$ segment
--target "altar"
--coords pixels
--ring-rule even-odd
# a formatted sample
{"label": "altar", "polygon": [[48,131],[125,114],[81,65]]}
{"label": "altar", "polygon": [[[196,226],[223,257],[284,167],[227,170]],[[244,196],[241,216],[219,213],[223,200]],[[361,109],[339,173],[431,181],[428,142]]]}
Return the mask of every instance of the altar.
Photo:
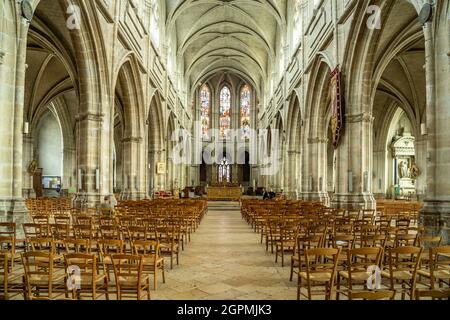
{"label": "altar", "polygon": [[239,201],[242,195],[242,188],[240,187],[218,186],[216,187],[208,187],[207,192],[207,196],[208,200],[213,200],[222,201],[226,200],[231,201]]}

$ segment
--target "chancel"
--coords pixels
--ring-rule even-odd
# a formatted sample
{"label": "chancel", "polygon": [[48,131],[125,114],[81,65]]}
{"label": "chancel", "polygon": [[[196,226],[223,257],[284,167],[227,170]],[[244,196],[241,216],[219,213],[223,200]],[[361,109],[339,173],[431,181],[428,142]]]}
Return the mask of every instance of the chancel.
{"label": "chancel", "polygon": [[[0,0],[0,299],[17,300],[297,300],[449,299],[449,235],[450,213],[450,79],[450,0],[108,0]],[[211,315],[214,309],[186,305],[178,311],[184,315]]]}

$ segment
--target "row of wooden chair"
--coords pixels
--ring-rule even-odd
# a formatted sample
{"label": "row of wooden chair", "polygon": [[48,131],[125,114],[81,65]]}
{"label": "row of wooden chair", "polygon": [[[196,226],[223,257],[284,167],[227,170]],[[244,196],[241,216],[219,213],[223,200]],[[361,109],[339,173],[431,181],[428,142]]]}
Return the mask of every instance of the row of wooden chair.
{"label": "row of wooden chair", "polygon": [[[172,269],[175,258],[178,265],[180,251],[190,239],[190,235],[197,227],[206,211],[206,206],[193,202],[177,207],[172,204],[158,204],[158,210],[143,211],[140,202],[127,202],[127,210],[123,210],[120,214],[101,216],[80,211],[73,211],[69,214],[39,214],[33,216],[33,223],[23,224],[25,239],[16,239],[16,227],[14,223],[0,223],[0,263],[3,267],[0,271],[4,280],[0,286],[4,296],[8,298],[10,293],[22,293],[27,300],[41,297],[54,298],[53,292],[62,293],[68,298],[77,299],[84,295],[96,300],[99,294],[104,294],[108,300],[111,293],[116,293],[119,300],[128,293],[134,293],[133,297],[139,299],[146,296],[140,293],[146,292],[150,297],[150,278],[152,274],[156,290],[158,281],[158,273],[162,272],[162,279],[165,284],[165,257],[169,257]],[[81,284],[84,289],[71,292],[61,285],[74,278],[67,270],[82,270]],[[42,284],[36,286],[32,269],[37,267],[48,276],[43,277],[38,281],[45,280]],[[133,277],[121,273],[123,269],[130,269],[126,272],[133,273]],[[23,273],[13,266],[22,263]],[[47,261],[39,268],[39,260]],[[49,284],[50,274],[55,286]],[[140,207],[139,214],[133,209]],[[131,283],[138,285],[129,289]],[[116,257],[118,264],[113,265]],[[147,209],[148,203],[143,203]]]}
{"label": "row of wooden chair", "polygon": [[[316,267],[320,270],[328,267],[327,277],[333,273],[332,281],[319,282],[327,299],[331,298],[330,294],[336,281],[348,279],[351,266],[358,262],[358,255],[363,256],[362,252],[378,251],[379,257],[370,261],[370,266],[375,266],[384,277],[395,283],[401,280],[395,278],[397,274],[389,273],[391,266],[398,262],[398,257],[407,258],[401,263],[418,262],[418,271],[409,280],[414,280],[408,293],[412,299],[415,294],[415,283],[416,275],[430,279],[430,283],[424,283],[432,293],[435,288],[431,270],[438,265],[435,256],[446,257],[446,247],[441,247],[441,237],[423,237],[423,228],[415,226],[417,214],[409,214],[388,215],[372,210],[333,210],[317,204],[303,201],[297,201],[288,205],[279,202],[265,201],[243,202],[241,206],[243,219],[247,221],[255,231],[261,233],[261,242],[266,241],[266,252],[270,247],[273,254],[275,250],[275,262],[280,258],[283,267],[286,254],[291,256],[291,265],[290,280],[296,272],[298,279],[298,299],[305,280],[310,291],[313,282],[308,274],[308,267],[312,267],[311,262],[318,263]],[[448,260],[438,264],[444,267],[437,273],[442,277],[438,280],[440,287],[450,278],[443,270],[449,270]],[[367,297],[380,298],[384,296],[370,290],[359,290],[358,294],[367,294]],[[395,290],[402,293],[403,300],[405,291],[395,289],[391,282],[387,287],[390,295]],[[442,250],[432,255],[433,251],[428,248]],[[347,292],[347,296],[351,299],[353,292]],[[364,276],[367,281],[367,264]],[[312,293],[308,291],[307,297],[311,298]],[[399,254],[403,250],[412,252]],[[341,291],[338,287],[337,298]],[[419,255],[413,259],[414,254]]]}

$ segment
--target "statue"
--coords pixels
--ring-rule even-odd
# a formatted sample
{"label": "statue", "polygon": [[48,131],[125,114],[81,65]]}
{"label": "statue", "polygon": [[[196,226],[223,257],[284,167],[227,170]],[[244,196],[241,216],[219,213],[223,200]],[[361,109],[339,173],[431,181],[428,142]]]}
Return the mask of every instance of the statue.
{"label": "statue", "polygon": [[420,169],[415,165],[417,164],[413,164],[411,167],[410,171],[410,175],[413,179],[417,179],[417,177],[419,177],[421,173]]}
{"label": "statue", "polygon": [[409,171],[408,166],[406,161],[401,161],[399,164],[399,177],[402,178],[409,178]]}

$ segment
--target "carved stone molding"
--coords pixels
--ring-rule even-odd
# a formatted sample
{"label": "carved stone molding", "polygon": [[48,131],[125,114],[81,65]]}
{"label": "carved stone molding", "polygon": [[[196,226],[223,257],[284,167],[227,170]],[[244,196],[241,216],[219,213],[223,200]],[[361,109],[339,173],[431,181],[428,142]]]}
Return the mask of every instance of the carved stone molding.
{"label": "carved stone molding", "polygon": [[93,121],[102,122],[105,115],[104,113],[98,114],[87,112],[88,113],[78,114],[76,117],[76,121],[80,122],[81,121]]}
{"label": "carved stone molding", "polygon": [[371,123],[374,121],[374,117],[371,114],[367,113],[363,113],[359,114],[347,114],[346,117],[346,122],[349,123],[358,123],[360,122]]}
{"label": "carved stone molding", "polygon": [[128,137],[121,140],[123,141],[121,142],[125,143],[129,142],[134,143],[141,143],[143,139],[142,137]]}
{"label": "carved stone molding", "polygon": [[309,143],[307,144],[315,144],[324,143],[324,144],[328,143],[328,139],[321,138],[315,137],[317,138],[308,138],[307,142]]}

